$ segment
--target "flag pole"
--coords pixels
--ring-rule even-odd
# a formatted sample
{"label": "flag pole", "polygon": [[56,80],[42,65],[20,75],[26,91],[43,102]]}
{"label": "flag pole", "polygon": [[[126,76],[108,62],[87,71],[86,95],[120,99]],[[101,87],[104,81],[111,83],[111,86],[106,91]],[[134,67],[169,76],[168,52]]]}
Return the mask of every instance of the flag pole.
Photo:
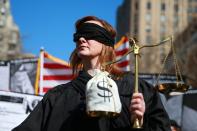
{"label": "flag pole", "polygon": [[44,59],[44,47],[41,47],[40,52],[40,75],[39,79],[40,77],[39,86],[39,94],[42,95],[43,95],[43,71],[44,67],[43,69]]}
{"label": "flag pole", "polygon": [[40,69],[40,56],[38,59],[37,65],[36,74],[35,87],[35,95],[38,95],[39,91],[39,83]]}

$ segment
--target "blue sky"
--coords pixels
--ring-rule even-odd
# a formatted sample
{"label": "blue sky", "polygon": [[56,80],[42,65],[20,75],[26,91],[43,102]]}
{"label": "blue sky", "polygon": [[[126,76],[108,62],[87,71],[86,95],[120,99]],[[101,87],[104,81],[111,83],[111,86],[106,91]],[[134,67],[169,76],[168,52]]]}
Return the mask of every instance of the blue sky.
{"label": "blue sky", "polygon": [[24,52],[31,53],[37,56],[39,55],[39,51],[42,46],[49,53],[55,56],[64,60],[68,61],[71,53],[75,46],[72,40],[73,40],[72,36],[74,32],[74,24],[76,20],[84,16],[89,15],[94,15],[106,20],[115,28],[116,26],[116,14],[118,6],[122,4],[123,0],[10,0],[11,4],[11,11],[13,15],[13,19],[18,26],[20,30],[20,34],[22,39],[23,49]]}

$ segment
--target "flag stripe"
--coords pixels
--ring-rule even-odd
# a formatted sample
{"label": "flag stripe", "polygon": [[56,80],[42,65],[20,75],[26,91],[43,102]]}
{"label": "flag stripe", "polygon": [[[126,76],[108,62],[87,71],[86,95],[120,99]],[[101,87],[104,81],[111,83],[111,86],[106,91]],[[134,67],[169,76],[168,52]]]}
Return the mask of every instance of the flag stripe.
{"label": "flag stripe", "polygon": [[118,66],[118,67],[122,68],[128,66],[129,65],[129,61],[127,60],[123,61],[122,61],[117,64]]}
{"label": "flag stripe", "polygon": [[70,80],[74,78],[74,76],[73,75],[69,75],[65,74],[66,75],[45,75],[43,76],[43,80]]}
{"label": "flag stripe", "polygon": [[72,69],[66,69],[68,70],[62,69],[44,69],[43,72],[44,75],[51,75],[55,74],[56,75],[67,74],[71,75],[72,73]]}
{"label": "flag stripe", "polygon": [[128,52],[128,48],[123,48],[125,49],[115,51],[117,57],[118,56],[122,56]]}
{"label": "flag stripe", "polygon": [[130,40],[126,37],[124,37],[124,41],[123,42],[125,43],[129,41]]}
{"label": "flag stripe", "polygon": [[67,83],[71,80],[44,80],[43,83],[43,87],[51,87],[51,88],[61,84],[63,84]]}
{"label": "flag stripe", "polygon": [[56,68],[61,69],[69,69],[71,67],[64,65],[63,65],[56,63],[44,63],[44,68],[53,69],[58,69]]}
{"label": "flag stripe", "polygon": [[51,89],[53,88],[50,87],[43,87],[43,92],[45,92],[45,93]]}

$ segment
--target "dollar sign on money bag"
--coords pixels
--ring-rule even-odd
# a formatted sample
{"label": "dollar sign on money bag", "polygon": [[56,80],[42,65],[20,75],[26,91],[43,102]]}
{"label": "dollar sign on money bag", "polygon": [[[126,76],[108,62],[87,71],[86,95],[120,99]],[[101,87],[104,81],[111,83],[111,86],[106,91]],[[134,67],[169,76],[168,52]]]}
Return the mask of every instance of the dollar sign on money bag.
{"label": "dollar sign on money bag", "polygon": [[112,91],[108,88],[112,88],[112,84],[111,86],[107,81],[105,81],[104,77],[102,81],[98,81],[97,85],[98,89],[103,90],[103,94],[99,93],[97,93],[98,95],[99,96],[104,98],[104,101],[106,101],[107,97],[110,103],[110,97],[112,97],[113,96]]}

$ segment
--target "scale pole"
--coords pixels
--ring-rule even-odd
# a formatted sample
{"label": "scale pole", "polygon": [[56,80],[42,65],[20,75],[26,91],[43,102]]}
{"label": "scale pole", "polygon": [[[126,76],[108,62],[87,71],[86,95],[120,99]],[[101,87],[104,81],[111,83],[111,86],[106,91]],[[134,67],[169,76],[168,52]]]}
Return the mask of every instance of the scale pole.
{"label": "scale pole", "polygon": [[[129,44],[133,44],[133,47],[135,59],[135,74],[134,89],[134,93],[138,93],[138,88],[139,84],[138,80],[138,76],[139,72],[138,74],[139,67],[138,60],[139,55],[139,51],[140,47],[136,44],[134,39],[130,39],[133,41]],[[134,121],[133,126],[133,128],[138,128],[138,129],[143,127],[141,126],[138,118],[137,117]]]}

